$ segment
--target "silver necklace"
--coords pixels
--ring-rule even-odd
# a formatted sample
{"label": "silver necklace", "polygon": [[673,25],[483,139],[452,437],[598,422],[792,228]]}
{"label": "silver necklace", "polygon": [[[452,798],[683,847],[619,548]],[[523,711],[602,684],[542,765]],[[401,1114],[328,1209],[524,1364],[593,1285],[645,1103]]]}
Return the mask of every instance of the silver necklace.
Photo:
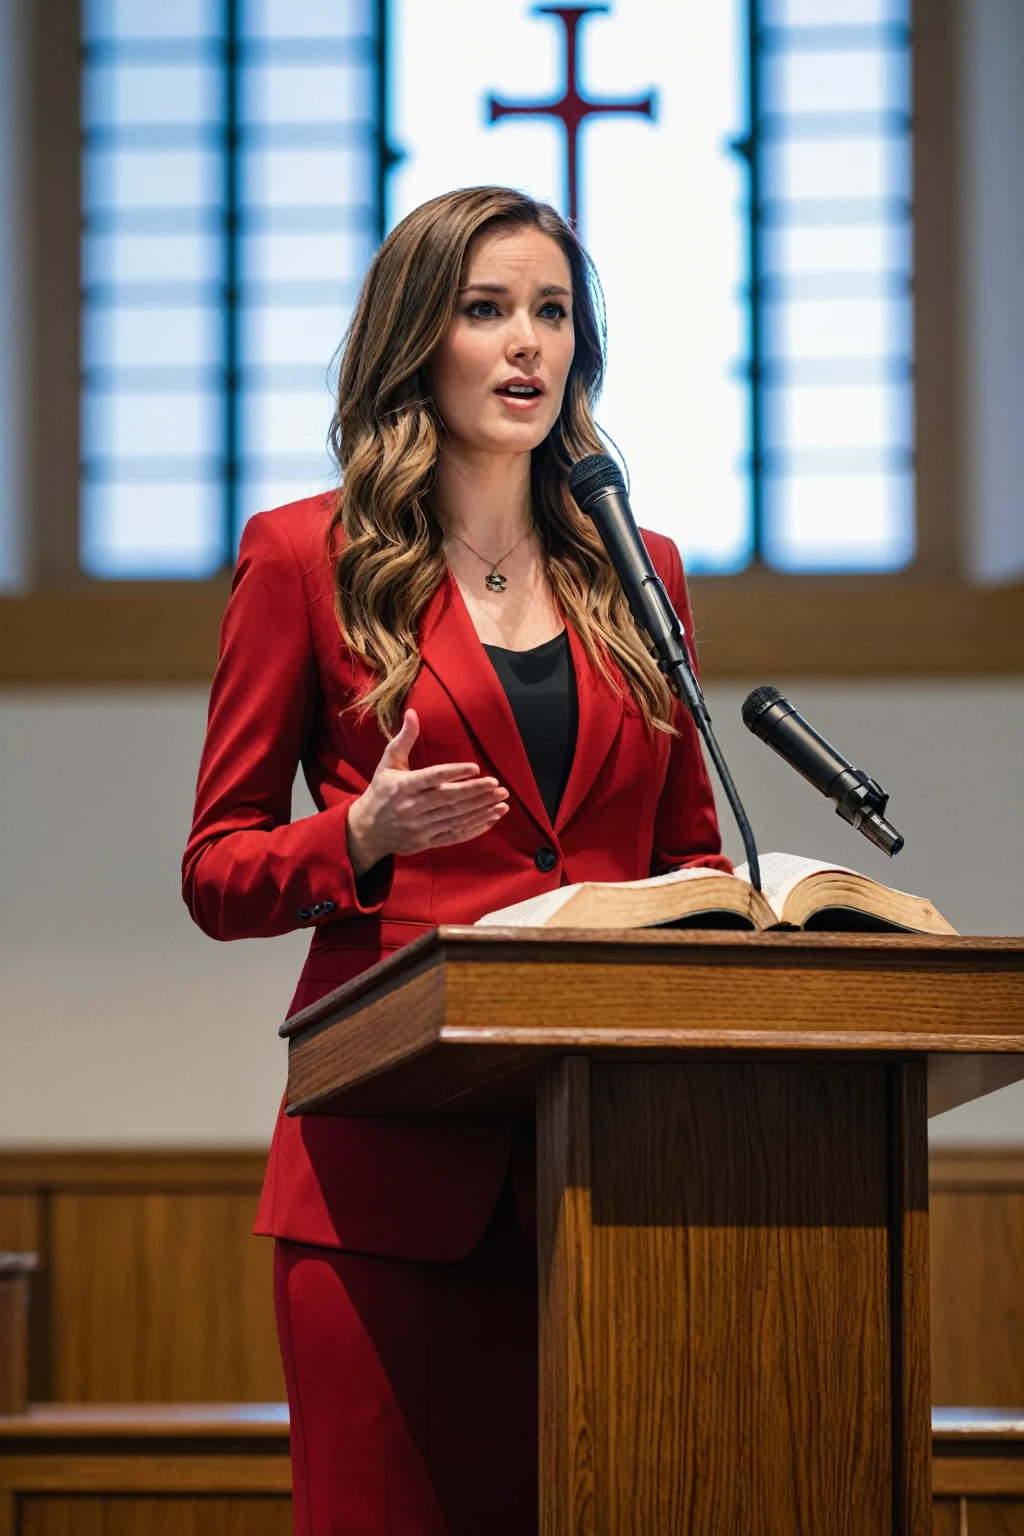
{"label": "silver necklace", "polygon": [[532,521],[530,528],[517,540],[515,544],[492,564],[462,537],[456,533],[450,531],[450,536],[462,544],[484,564],[489,566],[488,573],[484,579],[486,587],[491,591],[501,593],[505,591],[507,584],[507,577],[499,572],[498,568],[534,531],[535,525]]}

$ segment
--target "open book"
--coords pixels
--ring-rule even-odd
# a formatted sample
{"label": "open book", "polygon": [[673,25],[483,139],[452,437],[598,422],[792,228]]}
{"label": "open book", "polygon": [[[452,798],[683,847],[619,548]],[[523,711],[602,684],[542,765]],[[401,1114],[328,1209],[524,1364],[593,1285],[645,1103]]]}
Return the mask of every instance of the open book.
{"label": "open book", "polygon": [[788,927],[837,932],[914,932],[944,936],[957,933],[927,899],[892,889],[844,867],[783,853],[770,853],[760,857],[761,893],[750,885],[746,864],[731,875],[705,868],[694,868],[633,882],[589,882],[560,888],[483,916],[477,925],[589,929],[614,929],[655,926],[765,930]]}

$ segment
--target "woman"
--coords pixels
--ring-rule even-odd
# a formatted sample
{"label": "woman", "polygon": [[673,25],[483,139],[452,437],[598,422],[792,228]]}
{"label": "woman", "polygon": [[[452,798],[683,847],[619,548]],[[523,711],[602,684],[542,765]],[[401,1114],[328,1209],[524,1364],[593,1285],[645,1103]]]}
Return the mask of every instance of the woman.
{"label": "woman", "polygon": [[[452,192],[417,209],[384,242],[369,270],[343,355],[333,439],[344,489],[254,517],[246,526],[223,628],[183,894],[199,926],[219,940],[314,930],[291,1011],[304,1007],[436,923],[463,922],[568,881],[632,879],[697,862],[726,868],[697,739],[639,636],[599,540],[566,491],[567,468],[601,446],[590,411],[603,377],[602,336],[591,268],[573,233],[552,209],[504,188]],[[536,1529],[536,1335],[530,1128],[509,1123],[282,1117],[274,1137],[256,1231],[275,1236],[275,1301],[291,1411],[296,1531],[427,1536],[522,1536]],[[674,545],[648,534],[653,559],[690,633],[685,583]],[[290,824],[290,789],[300,761],[319,812]]]}

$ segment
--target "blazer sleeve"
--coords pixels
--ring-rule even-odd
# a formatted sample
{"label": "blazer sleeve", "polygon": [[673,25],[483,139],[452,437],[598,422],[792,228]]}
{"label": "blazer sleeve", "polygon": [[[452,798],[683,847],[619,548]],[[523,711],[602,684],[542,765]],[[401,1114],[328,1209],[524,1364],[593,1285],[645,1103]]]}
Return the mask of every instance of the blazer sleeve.
{"label": "blazer sleeve", "polygon": [[[714,797],[697,730],[687,710],[679,701],[674,705],[673,722],[678,734],[671,738],[670,759],[656,813],[651,872],[653,876],[688,866],[705,866],[732,872],[732,863],[721,853],[721,840]],[[674,541],[663,539],[664,559],[656,561],[671,600],[681,620],[695,671],[698,667],[689,600],[680,556]]]}
{"label": "blazer sleeve", "polygon": [[357,793],[345,794],[315,815],[291,822],[292,785],[320,704],[320,678],[310,632],[302,574],[290,538],[272,513],[261,513],[246,524],[220,637],[219,659],[211,693],[207,732],[199,770],[193,826],[183,860],[183,895],[194,921],[210,936],[221,940],[274,935],[351,915],[378,912],[388,896],[393,861],[387,861],[357,887],[347,849],[346,818]]}

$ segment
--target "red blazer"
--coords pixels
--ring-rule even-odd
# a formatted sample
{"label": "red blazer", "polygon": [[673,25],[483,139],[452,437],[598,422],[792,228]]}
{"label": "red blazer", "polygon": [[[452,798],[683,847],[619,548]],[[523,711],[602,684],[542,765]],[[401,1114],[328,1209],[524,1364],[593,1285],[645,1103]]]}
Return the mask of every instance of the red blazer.
{"label": "red blazer", "polygon": [[[338,630],[324,541],[333,498],[323,495],[253,517],[245,528],[221,638],[191,834],[183,861],[183,893],[193,918],[210,937],[226,940],[311,928],[311,944],[290,1012],[309,1004],[435,924],[473,922],[484,913],[569,882],[636,879],[691,863],[725,868],[712,796],[692,721],[677,707],[677,738],[647,730],[627,691],[616,692],[590,664],[574,631],[568,630],[578,689],[578,734],[572,770],[553,827],[545,812],[504,692],[482,647],[454,580],[446,576],[427,606],[419,629],[423,665],[409,696],[421,723],[410,766],[471,759],[509,788],[509,812],[476,841],[386,861],[373,890],[357,889],[346,846],[346,814],[373,774],[386,740],[374,721],[345,712],[367,677]],[[255,1230],[298,1241],[399,1257],[452,1261],[472,1251],[488,1223],[509,1166],[515,1128],[511,1122],[288,1117],[281,1111],[275,1132]],[[661,535],[645,534],[648,549],[689,634],[693,633],[681,563],[675,546]],[[290,822],[291,787],[300,761],[318,814]],[[534,857],[542,846],[553,849],[558,859],[551,872],[539,871]],[[516,1191],[527,1197],[530,1172],[523,1162]]]}

